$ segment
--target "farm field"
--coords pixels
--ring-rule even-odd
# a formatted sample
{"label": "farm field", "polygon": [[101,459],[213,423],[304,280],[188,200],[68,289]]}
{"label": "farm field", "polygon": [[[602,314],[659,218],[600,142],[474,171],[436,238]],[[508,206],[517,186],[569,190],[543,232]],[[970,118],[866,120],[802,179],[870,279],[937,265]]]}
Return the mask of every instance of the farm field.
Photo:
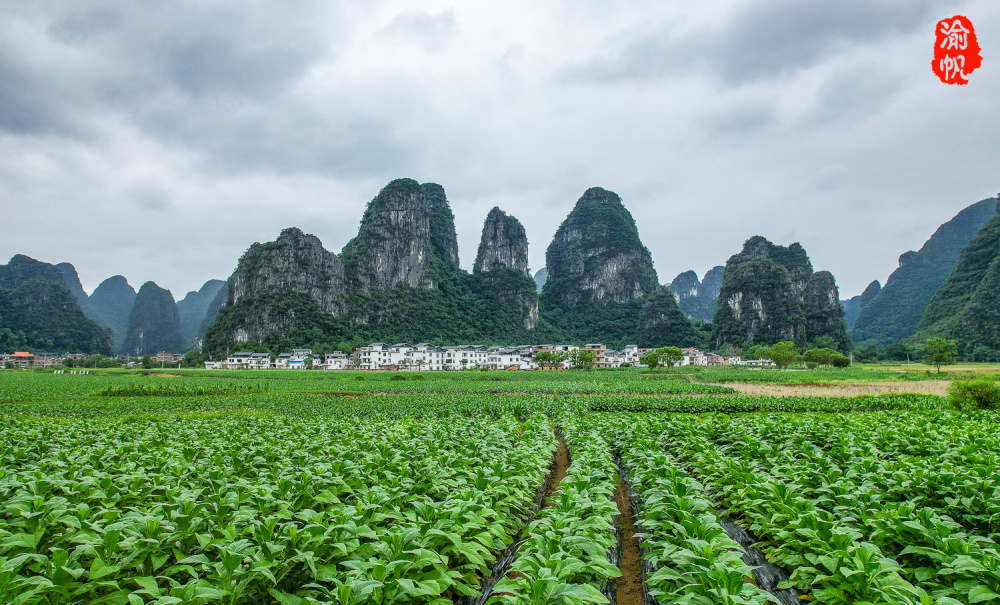
{"label": "farm field", "polygon": [[[147,374],[116,371],[79,375],[0,371],[0,602],[57,604],[456,603],[463,604],[708,603],[1000,603],[1000,416],[994,411],[956,412],[939,395],[878,391],[843,397],[807,389],[922,382],[859,372],[736,372],[747,380],[720,380],[721,371],[645,375],[637,371],[412,374],[329,372],[219,372],[160,370]],[[749,383],[808,390],[783,395],[743,393]]]}

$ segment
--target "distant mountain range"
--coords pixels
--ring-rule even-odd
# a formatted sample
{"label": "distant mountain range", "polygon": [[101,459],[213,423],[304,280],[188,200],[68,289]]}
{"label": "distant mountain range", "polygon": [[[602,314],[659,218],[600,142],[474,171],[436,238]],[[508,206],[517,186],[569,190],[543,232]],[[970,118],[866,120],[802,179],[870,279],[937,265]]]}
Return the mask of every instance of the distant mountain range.
{"label": "distant mountain range", "polygon": [[495,207],[486,218],[472,273],[460,269],[453,214],[442,186],[401,178],[386,185],[368,205],[357,234],[338,255],[325,249],[319,239],[296,228],[284,229],[275,241],[250,246],[227,281],[211,280],[176,303],[171,293],[148,281],[137,293],[123,276],[109,277],[87,296],[72,263],[50,265],[18,254],[0,268],[0,351],[16,347],[141,355],[166,350],[179,353],[201,346],[218,355],[234,347],[292,348],[299,345],[331,350],[374,341],[479,342],[501,344],[552,342],[602,342],[608,345],[744,347],[786,339],[847,349],[854,343],[879,346],[938,334],[958,339],[964,348],[1000,349],[1000,315],[995,295],[1000,289],[1000,225],[994,198],[971,205],[939,228],[919,251],[906,253],[884,287],[874,280],[862,294],[842,301],[832,274],[814,269],[802,245],[779,246],[757,235],[747,240],[741,251],[700,278],[690,270],[662,286],[631,215],[615,193],[598,187],[587,189],[558,229],[546,251],[546,265],[532,276],[528,268],[528,242],[521,222]]}
{"label": "distant mountain range", "polygon": [[176,304],[170,293],[147,281],[138,294],[121,275],[106,279],[88,296],[82,286],[74,265],[65,262],[53,265],[16,254],[7,265],[0,265],[0,351],[17,348],[63,352],[144,355],[162,351],[183,352],[200,346],[201,326],[212,300],[226,283],[220,280],[210,280],[197,292],[191,292]]}

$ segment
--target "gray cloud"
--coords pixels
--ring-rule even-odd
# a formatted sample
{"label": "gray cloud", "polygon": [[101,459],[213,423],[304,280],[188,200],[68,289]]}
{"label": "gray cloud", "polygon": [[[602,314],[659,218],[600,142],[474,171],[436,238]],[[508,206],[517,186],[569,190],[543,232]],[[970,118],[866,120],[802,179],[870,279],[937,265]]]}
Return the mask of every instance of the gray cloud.
{"label": "gray cloud", "polygon": [[631,31],[619,41],[620,49],[613,57],[595,60],[568,72],[572,77],[586,80],[613,81],[667,77],[700,73],[713,76],[718,82],[728,86],[741,85],[759,80],[787,77],[815,65],[831,55],[849,50],[851,46],[877,43],[886,38],[910,33],[925,23],[935,4],[929,0],[852,1],[844,2],[803,2],[799,0],[765,0],[758,2],[744,2],[719,22],[679,32],[664,24],[643,35]]}
{"label": "gray cloud", "polygon": [[444,184],[455,213],[463,265],[471,265],[485,215],[494,204],[519,217],[529,233],[531,267],[540,269],[551,236],[585,188],[597,185],[618,191],[633,214],[663,282],[690,268],[702,273],[729,258],[751,234],[802,242],[818,268],[833,270],[845,296],[890,273],[900,252],[914,248],[962,207],[996,192],[995,163],[1000,143],[992,133],[1000,74],[987,63],[961,90],[938,83],[928,68],[933,22],[956,13],[968,14],[980,32],[986,58],[998,53],[989,31],[1000,31],[1000,10],[990,0],[845,2],[715,0],[702,4],[642,0],[624,5],[563,0],[544,6],[522,0],[497,5],[441,2],[419,12],[400,0],[355,3],[309,0],[291,6],[272,0],[176,0],[135,3],[77,0],[45,2],[0,1],[0,208],[0,261],[20,252],[53,262],[73,261],[88,288],[119,272],[136,285],[151,279],[177,293],[196,289],[207,279],[227,276],[251,242],[272,240],[284,226],[299,225],[337,252],[355,233],[365,205],[388,180],[404,176]]}
{"label": "gray cloud", "polygon": [[416,42],[429,51],[441,50],[456,33],[456,25],[454,11],[449,9],[436,14],[412,10],[407,10],[397,14],[381,33],[390,38],[405,42]]}

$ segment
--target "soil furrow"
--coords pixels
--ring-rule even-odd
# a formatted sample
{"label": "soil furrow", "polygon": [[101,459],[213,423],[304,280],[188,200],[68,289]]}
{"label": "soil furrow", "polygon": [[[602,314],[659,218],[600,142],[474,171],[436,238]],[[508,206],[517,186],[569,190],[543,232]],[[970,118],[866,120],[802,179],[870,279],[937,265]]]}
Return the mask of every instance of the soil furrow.
{"label": "soil furrow", "polygon": [[616,586],[616,604],[621,605],[643,605],[644,601],[642,569],[641,565],[642,557],[640,539],[635,536],[637,529],[635,523],[635,516],[630,499],[623,481],[619,478],[615,491],[615,497],[619,512],[620,536],[621,543],[620,564],[622,575],[615,580]]}

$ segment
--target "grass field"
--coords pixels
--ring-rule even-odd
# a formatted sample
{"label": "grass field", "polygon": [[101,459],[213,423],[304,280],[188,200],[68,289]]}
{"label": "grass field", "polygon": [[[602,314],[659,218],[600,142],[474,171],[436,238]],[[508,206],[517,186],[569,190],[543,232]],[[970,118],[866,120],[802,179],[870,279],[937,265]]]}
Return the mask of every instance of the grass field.
{"label": "grass field", "polygon": [[3,371],[0,383],[0,602],[60,604],[453,603],[568,604],[711,603],[1000,603],[1000,416],[993,411],[956,412],[937,394],[948,382],[885,367],[810,372],[710,369],[651,374],[635,370],[583,372],[466,372],[442,373],[119,371],[80,375]]}

